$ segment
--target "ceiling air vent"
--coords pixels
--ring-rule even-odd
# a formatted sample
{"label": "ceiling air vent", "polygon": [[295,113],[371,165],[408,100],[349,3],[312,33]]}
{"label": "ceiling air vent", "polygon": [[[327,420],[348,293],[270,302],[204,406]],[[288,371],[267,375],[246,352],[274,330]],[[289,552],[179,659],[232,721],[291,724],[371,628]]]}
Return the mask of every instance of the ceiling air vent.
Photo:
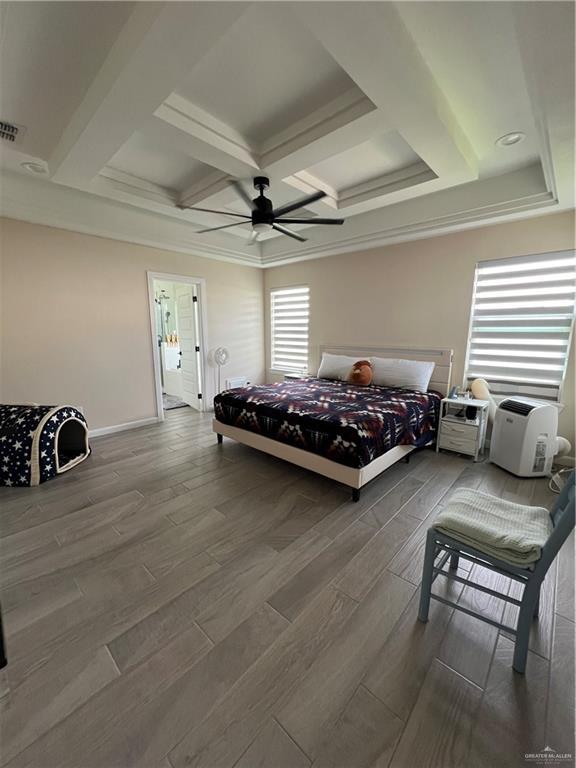
{"label": "ceiling air vent", "polygon": [[15,145],[20,144],[26,131],[24,127],[20,125],[0,120],[0,138],[3,140]]}

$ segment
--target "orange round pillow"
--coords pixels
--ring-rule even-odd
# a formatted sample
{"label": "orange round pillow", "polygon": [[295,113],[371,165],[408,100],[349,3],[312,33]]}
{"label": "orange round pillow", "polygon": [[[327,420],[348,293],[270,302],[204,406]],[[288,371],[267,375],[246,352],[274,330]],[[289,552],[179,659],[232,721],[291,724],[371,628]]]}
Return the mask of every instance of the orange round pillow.
{"label": "orange round pillow", "polygon": [[348,381],[353,384],[360,386],[367,386],[371,384],[372,380],[372,366],[370,361],[365,360],[361,360],[354,363],[354,364],[348,378]]}

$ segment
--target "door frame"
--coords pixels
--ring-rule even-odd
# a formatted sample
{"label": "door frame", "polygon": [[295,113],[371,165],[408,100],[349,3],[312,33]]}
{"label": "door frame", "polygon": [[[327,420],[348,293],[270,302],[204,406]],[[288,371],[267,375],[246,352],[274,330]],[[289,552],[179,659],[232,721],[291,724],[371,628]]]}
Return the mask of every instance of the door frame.
{"label": "door frame", "polygon": [[202,397],[199,401],[199,411],[204,411],[207,407],[206,370],[208,359],[207,326],[207,316],[206,279],[202,278],[151,271],[147,271],[148,295],[151,341],[152,346],[157,417],[158,421],[164,421],[165,417],[163,406],[161,380],[161,365],[159,348],[157,343],[154,280],[188,284],[196,286],[197,290],[199,309],[198,313],[199,329],[201,373],[200,378],[202,390]]}

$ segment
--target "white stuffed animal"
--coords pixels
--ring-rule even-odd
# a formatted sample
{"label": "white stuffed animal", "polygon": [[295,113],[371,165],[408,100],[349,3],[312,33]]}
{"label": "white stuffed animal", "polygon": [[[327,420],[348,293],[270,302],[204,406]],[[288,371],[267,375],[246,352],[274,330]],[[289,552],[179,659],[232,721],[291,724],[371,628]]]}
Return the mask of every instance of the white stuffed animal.
{"label": "white stuffed animal", "polygon": [[487,381],[481,378],[478,378],[473,381],[470,386],[472,393],[476,399],[489,401],[488,415],[490,423],[494,422],[497,405],[491,394]]}

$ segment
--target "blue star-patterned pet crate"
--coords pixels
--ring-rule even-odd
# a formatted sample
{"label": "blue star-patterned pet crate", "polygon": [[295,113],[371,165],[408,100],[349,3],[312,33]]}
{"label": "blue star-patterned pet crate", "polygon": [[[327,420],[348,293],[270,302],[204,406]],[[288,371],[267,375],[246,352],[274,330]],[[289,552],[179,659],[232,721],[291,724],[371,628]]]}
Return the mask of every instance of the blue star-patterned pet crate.
{"label": "blue star-patterned pet crate", "polygon": [[9,486],[36,486],[57,475],[67,471],[86,459],[90,453],[86,420],[80,411],[70,406],[18,405],[0,405],[0,485]]}

